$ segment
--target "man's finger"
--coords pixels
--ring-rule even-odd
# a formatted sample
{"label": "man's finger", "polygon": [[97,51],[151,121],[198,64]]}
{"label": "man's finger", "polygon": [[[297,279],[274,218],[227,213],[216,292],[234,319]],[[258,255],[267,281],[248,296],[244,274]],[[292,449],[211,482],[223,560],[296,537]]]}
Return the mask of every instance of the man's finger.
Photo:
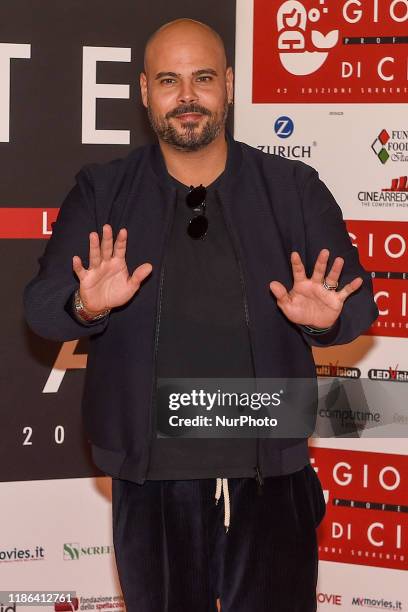
{"label": "man's finger", "polygon": [[294,251],[291,254],[291,260],[293,277],[295,282],[298,281],[298,282],[306,279],[306,275],[304,266],[300,256],[298,252]]}
{"label": "man's finger", "polygon": [[357,277],[354,279],[349,283],[344,286],[341,290],[342,291],[337,292],[337,296],[341,299],[342,302],[344,302],[350,294],[357,290],[362,284],[363,283],[363,279],[361,277]]}
{"label": "man's finger", "polygon": [[73,269],[80,281],[81,279],[82,281],[86,274],[86,271],[82,264],[81,258],[80,257],[75,255],[72,260],[73,268]]}
{"label": "man's finger", "polygon": [[283,302],[289,300],[289,296],[287,291],[284,285],[277,281],[272,281],[270,284],[270,288],[275,297],[276,297],[278,301]]}
{"label": "man's finger", "polygon": [[99,237],[97,232],[91,232],[89,235],[89,268],[95,268],[99,266],[101,258],[100,254]]}
{"label": "man's finger", "polygon": [[105,224],[102,229],[102,233],[103,233],[102,237],[101,246],[101,255],[103,260],[108,261],[111,259],[113,250],[113,239],[112,228],[109,224]]}
{"label": "man's finger", "polygon": [[151,272],[153,267],[149,262],[142,264],[136,268],[131,276],[128,281],[134,286],[136,290],[139,288],[140,284]]}
{"label": "man's finger", "polygon": [[330,254],[328,249],[322,249],[319,254],[316,260],[313,272],[311,278],[312,281],[320,284],[323,283],[324,278],[326,273],[327,262]]}
{"label": "man's finger", "polygon": [[344,259],[340,257],[336,257],[330,270],[326,277],[326,283],[329,285],[336,285],[340,276],[344,263]]}
{"label": "man's finger", "polygon": [[118,233],[116,240],[114,244],[114,249],[113,256],[120,258],[125,258],[127,239],[127,232],[126,228],[121,228]]}

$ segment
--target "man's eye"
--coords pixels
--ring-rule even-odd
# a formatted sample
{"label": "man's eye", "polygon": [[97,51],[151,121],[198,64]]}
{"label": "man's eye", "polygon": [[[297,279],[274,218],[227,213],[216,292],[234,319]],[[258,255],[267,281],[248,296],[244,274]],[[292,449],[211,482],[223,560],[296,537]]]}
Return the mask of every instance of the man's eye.
{"label": "man's eye", "polygon": [[212,80],[212,77],[208,75],[205,75],[198,77],[198,80],[210,80],[208,81]]}
{"label": "man's eye", "polygon": [[165,78],[167,79],[162,79],[161,82],[162,83],[166,84],[171,83],[175,82],[174,81],[174,79],[170,78]]}

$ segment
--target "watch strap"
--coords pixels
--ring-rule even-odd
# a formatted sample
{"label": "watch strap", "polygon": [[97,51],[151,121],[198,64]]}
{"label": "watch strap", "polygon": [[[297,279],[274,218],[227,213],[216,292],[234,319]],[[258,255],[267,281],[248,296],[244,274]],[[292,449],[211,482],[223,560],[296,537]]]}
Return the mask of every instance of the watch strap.
{"label": "watch strap", "polygon": [[74,292],[73,301],[73,310],[76,317],[79,321],[87,323],[99,322],[100,320],[105,318],[110,312],[111,309],[106,309],[102,312],[96,315],[91,315],[85,308],[82,302],[80,295],[79,288]]}

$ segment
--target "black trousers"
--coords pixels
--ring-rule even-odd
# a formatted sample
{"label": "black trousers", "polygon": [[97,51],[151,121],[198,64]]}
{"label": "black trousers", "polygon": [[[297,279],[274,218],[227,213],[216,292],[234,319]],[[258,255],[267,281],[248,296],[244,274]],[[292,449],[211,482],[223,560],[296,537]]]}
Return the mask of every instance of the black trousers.
{"label": "black trousers", "polygon": [[228,478],[230,502],[230,526],[227,534],[224,525],[224,497],[215,505],[216,479],[146,481],[143,485],[120,479],[112,479],[112,494],[113,543],[119,578],[128,612],[216,612],[216,598],[220,598],[222,612],[314,612],[316,608],[316,590],[318,567],[316,528],[324,516],[325,504],[321,484],[310,463],[302,470],[288,475],[264,478],[261,496],[254,478]]}

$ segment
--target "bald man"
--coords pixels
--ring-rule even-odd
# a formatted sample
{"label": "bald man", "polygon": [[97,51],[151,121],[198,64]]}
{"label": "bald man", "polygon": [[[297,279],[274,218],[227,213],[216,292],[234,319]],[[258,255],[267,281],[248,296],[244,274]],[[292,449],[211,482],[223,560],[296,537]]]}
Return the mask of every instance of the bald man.
{"label": "bald man", "polygon": [[[128,612],[210,612],[221,606],[222,612],[315,612],[318,557],[316,531],[326,510],[321,484],[310,463],[307,439],[296,427],[296,418],[292,416],[293,433],[274,436],[222,431],[213,436],[191,426],[175,429],[170,420],[194,415],[192,380],[229,380],[246,383],[246,392],[257,379],[308,379],[316,396],[316,374],[311,347],[345,344],[363,333],[377,317],[370,276],[362,267],[347,232],[339,206],[314,169],[304,163],[268,155],[234,139],[224,126],[233,96],[233,70],[227,64],[223,42],[211,27],[188,18],[162,25],[148,40],[140,83],[142,100],[159,142],[132,150],[126,158],[103,164],[87,164],[76,176],[77,182],[62,205],[37,275],[25,288],[24,301],[27,322],[37,334],[60,341],[89,337],[89,351],[83,399],[85,425],[96,465],[112,478],[113,535],[117,568]],[[240,405],[234,407],[234,416],[249,410]],[[169,398],[184,400],[169,410]],[[208,413],[208,406],[199,405],[197,416]],[[308,399],[301,394],[302,411]]]}

